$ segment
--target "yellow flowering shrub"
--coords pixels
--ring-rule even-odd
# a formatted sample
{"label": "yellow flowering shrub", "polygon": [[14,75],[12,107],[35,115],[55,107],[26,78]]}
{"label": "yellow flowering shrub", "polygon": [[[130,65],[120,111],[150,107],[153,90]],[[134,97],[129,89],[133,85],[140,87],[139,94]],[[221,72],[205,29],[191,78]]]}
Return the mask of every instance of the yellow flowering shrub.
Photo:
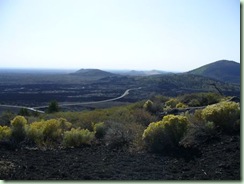
{"label": "yellow flowering shrub", "polygon": [[11,135],[11,131],[10,127],[6,126],[0,126],[0,141],[3,140],[9,139]]}
{"label": "yellow flowering shrub", "polygon": [[69,131],[66,131],[64,132],[63,143],[65,147],[77,147],[84,144],[91,144],[91,142],[95,137],[95,132],[91,132],[87,129],[73,128]]}
{"label": "yellow flowering shrub", "polygon": [[150,123],[148,127],[145,129],[142,137],[146,144],[148,148],[149,148],[154,151],[161,151],[168,148],[173,148],[179,145],[179,142],[185,134],[189,123],[187,118],[185,116],[179,115],[168,115],[164,117],[162,121]]}
{"label": "yellow flowering shrub", "polygon": [[210,105],[203,109],[201,113],[202,118],[208,121],[214,122],[215,126],[217,126],[227,131],[231,131],[235,126],[240,118],[240,104],[235,102],[225,101],[212,105]]}
{"label": "yellow flowering shrub", "polygon": [[23,141],[26,135],[27,119],[26,121],[25,117],[21,116],[16,116],[11,122],[11,126],[12,136],[15,141],[19,142]]}
{"label": "yellow flowering shrub", "polygon": [[174,98],[170,98],[169,100],[165,102],[165,106],[171,108],[175,108],[176,106],[179,102],[179,100]]}
{"label": "yellow flowering shrub", "polygon": [[176,108],[186,108],[187,106],[187,105],[181,102],[179,102],[178,104],[177,102]]}
{"label": "yellow flowering shrub", "polygon": [[93,122],[93,129],[95,133],[96,138],[103,138],[104,137],[106,133],[107,127],[104,123],[105,122],[98,122],[100,123],[96,123],[94,124]]}
{"label": "yellow flowering shrub", "polygon": [[35,142],[38,146],[47,145],[51,145],[55,143],[61,142],[64,131],[68,130],[71,128],[72,124],[66,121],[66,120],[62,118],[60,119],[52,119],[45,121],[33,122],[32,125],[31,123],[27,129],[27,136],[31,141]]}

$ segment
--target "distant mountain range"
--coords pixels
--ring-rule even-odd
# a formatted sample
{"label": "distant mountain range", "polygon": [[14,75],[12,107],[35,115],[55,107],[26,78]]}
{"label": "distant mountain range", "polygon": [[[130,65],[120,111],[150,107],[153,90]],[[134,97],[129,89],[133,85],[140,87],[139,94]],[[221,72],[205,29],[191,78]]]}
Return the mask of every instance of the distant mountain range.
{"label": "distant mountain range", "polygon": [[221,60],[214,62],[200,67],[196,69],[192,70],[186,73],[197,75],[198,75],[215,79],[225,82],[235,83],[240,84],[240,80],[241,76],[240,72],[241,68],[240,67],[240,63],[234,62],[235,61],[224,60]]}
{"label": "distant mountain range", "polygon": [[[201,76],[217,80],[224,82],[240,84],[240,63],[234,62],[235,61],[224,60],[220,60],[200,67],[190,71],[184,73],[184,74],[188,74]],[[132,76],[130,77],[139,76],[146,76],[163,75],[167,75],[172,74],[172,72],[168,72],[156,70],[144,71],[131,70],[125,71],[112,71],[110,72],[98,69],[82,69],[70,74],[73,75],[80,76],[84,78],[95,79],[99,79],[108,77],[123,76]]]}
{"label": "distant mountain range", "polygon": [[134,76],[147,76],[154,75],[167,74],[171,72],[167,72],[158,70],[143,71],[133,70],[129,70],[127,71],[112,71],[112,73],[121,74],[119,75]]}

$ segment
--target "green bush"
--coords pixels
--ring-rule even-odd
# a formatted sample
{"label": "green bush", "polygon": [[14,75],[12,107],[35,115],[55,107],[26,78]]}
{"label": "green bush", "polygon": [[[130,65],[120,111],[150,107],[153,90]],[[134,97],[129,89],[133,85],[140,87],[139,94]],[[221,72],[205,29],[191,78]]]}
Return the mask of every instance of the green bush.
{"label": "green bush", "polygon": [[91,144],[91,142],[95,137],[95,132],[90,132],[90,131],[86,129],[82,129],[78,128],[77,129],[73,128],[69,131],[66,131],[64,132],[63,143],[65,147],[77,147],[84,144]]}
{"label": "green bush", "polygon": [[207,107],[202,110],[201,115],[204,120],[214,122],[214,125],[218,127],[219,127],[225,131],[230,131],[234,130],[240,118],[240,105],[238,104],[240,103],[223,101],[217,104],[207,106]]}
{"label": "green bush", "polygon": [[9,139],[11,136],[11,131],[10,127],[6,126],[0,126],[0,141]]}
{"label": "green bush", "polygon": [[189,123],[186,117],[185,116],[177,115],[168,115],[164,117],[162,121],[150,123],[148,127],[145,129],[142,137],[145,142],[147,147],[153,151],[162,151],[165,149],[169,149],[177,147],[179,144],[179,142],[185,134]]}
{"label": "green bush", "polygon": [[104,123],[105,122],[101,122],[93,124],[93,129],[95,133],[96,138],[100,139],[104,137],[106,133],[107,127]]}
{"label": "green bush", "polygon": [[11,125],[12,137],[15,141],[20,142],[24,140],[26,135],[27,119],[26,121],[25,117],[21,116],[17,116],[11,121]]}

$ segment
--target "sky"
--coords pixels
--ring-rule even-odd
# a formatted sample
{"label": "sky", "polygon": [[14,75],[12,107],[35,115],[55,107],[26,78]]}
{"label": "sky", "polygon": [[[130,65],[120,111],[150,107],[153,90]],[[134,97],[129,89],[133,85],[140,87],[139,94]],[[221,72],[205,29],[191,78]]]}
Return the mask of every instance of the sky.
{"label": "sky", "polygon": [[240,0],[234,0],[9,0],[0,0],[0,68],[44,68],[77,69],[84,68],[117,69],[150,70],[154,69],[168,71],[187,71],[218,60],[225,59],[240,62]]}

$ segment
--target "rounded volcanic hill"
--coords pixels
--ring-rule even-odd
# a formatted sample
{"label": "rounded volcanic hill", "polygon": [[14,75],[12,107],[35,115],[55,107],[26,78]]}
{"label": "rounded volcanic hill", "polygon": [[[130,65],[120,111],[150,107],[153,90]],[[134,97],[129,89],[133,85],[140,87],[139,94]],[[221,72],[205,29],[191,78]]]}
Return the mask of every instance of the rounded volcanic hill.
{"label": "rounded volcanic hill", "polygon": [[100,79],[98,78],[112,77],[117,75],[109,72],[108,72],[98,69],[81,69],[73,73],[70,74],[73,75],[84,77],[87,78],[95,78]]}
{"label": "rounded volcanic hill", "polygon": [[225,82],[235,83],[240,84],[240,63],[234,62],[235,61],[224,60],[220,60],[203,66],[193,70],[192,70],[187,73],[208,77],[219,80]]}

